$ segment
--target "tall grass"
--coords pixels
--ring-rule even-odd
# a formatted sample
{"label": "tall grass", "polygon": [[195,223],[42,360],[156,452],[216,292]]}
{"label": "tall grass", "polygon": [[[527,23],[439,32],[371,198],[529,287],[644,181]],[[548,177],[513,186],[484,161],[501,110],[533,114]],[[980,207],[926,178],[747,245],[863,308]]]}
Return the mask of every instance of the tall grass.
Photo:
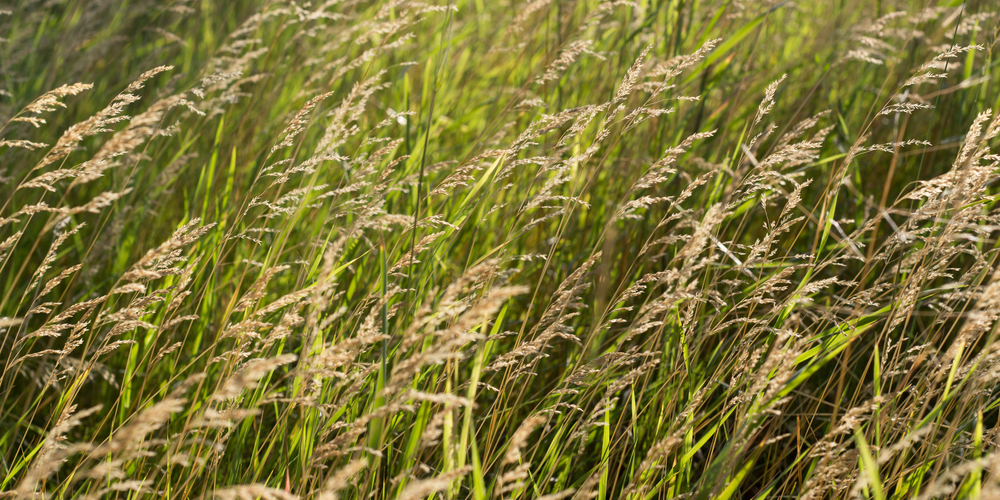
{"label": "tall grass", "polygon": [[1000,498],[1000,264],[997,244],[1000,106],[996,5],[986,1],[585,0],[238,2],[19,1],[0,17],[0,118],[0,492],[4,498],[452,499]]}

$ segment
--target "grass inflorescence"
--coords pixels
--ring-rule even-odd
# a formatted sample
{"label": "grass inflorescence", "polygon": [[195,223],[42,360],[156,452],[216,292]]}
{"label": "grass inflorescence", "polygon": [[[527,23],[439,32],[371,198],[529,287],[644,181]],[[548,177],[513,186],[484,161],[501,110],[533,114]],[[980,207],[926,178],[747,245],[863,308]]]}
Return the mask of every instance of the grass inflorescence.
{"label": "grass inflorescence", "polygon": [[0,498],[439,499],[882,499],[1000,498],[1000,190],[998,60],[1000,11],[989,1],[573,0],[235,1],[20,1],[0,13],[0,475]]}

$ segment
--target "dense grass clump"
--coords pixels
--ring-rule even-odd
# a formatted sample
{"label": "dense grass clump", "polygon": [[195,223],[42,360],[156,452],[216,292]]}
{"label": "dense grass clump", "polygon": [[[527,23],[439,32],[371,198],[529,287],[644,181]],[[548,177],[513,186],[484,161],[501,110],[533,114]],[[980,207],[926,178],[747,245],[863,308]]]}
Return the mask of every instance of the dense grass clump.
{"label": "dense grass clump", "polygon": [[458,499],[1000,498],[1000,156],[990,149],[1000,143],[1000,15],[994,2],[950,0],[525,0],[160,1],[25,0],[0,14],[0,371],[0,498]]}

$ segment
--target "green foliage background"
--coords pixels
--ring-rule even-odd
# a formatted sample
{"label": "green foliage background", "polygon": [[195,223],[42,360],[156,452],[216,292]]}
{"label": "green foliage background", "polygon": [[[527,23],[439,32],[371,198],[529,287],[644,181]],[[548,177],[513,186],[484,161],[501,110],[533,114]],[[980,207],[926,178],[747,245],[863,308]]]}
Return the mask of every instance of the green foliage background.
{"label": "green foliage background", "polygon": [[0,157],[0,495],[16,498],[586,498],[988,498],[1000,492],[997,475],[1000,282],[996,269],[996,120],[998,19],[991,1],[560,0],[439,2],[99,2],[17,2],[0,20],[2,151]]}

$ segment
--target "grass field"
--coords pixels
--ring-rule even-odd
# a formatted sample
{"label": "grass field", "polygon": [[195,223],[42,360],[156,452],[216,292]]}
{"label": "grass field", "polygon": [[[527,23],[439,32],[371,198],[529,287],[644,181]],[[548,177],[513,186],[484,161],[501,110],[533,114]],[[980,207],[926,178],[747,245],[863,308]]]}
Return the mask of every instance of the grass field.
{"label": "grass field", "polygon": [[229,499],[825,499],[1000,498],[1000,184],[1000,79],[1000,9],[993,1],[927,0],[454,0],[418,1],[22,0],[0,12],[0,452],[0,498]]}

